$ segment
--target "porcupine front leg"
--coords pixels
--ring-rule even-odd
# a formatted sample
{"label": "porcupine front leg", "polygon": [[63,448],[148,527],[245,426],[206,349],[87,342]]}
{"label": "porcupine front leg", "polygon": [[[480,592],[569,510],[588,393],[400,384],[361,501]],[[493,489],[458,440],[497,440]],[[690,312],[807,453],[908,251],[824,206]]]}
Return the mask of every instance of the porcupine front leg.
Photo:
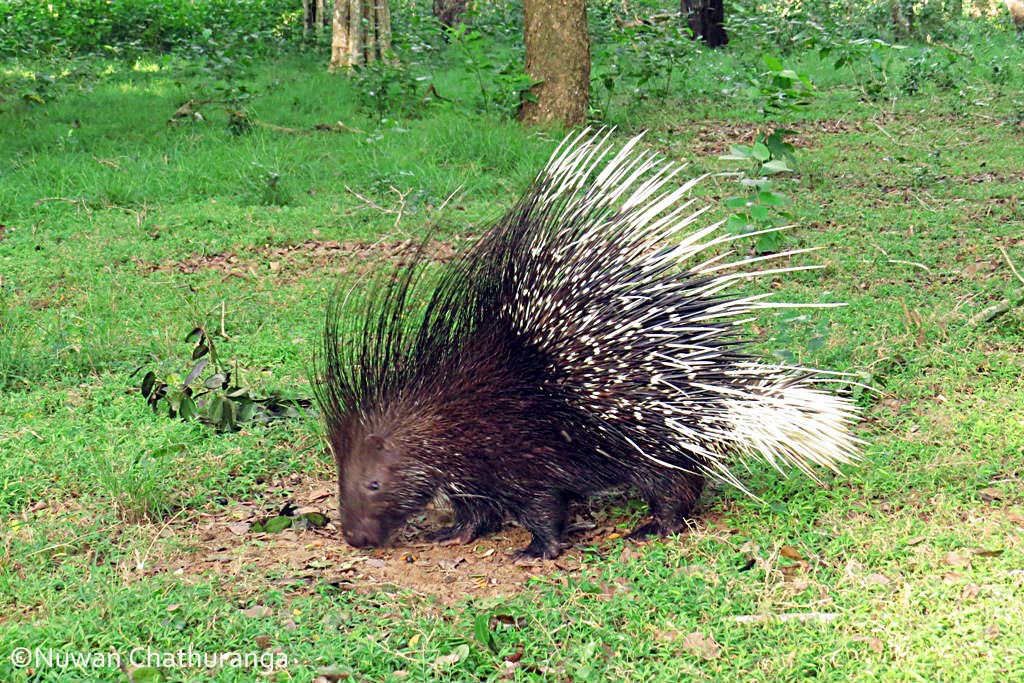
{"label": "porcupine front leg", "polygon": [[450,499],[454,513],[454,521],[452,525],[427,534],[426,540],[444,545],[467,544],[480,537],[498,531],[501,527],[503,518],[499,509],[488,501],[475,497],[453,495]]}
{"label": "porcupine front leg", "polygon": [[637,527],[627,537],[638,540],[656,536],[663,536],[681,531],[698,500],[705,483],[704,478],[696,475],[682,473],[670,478],[659,478],[637,484],[643,496],[648,502],[652,521]]}
{"label": "porcupine front leg", "polygon": [[565,533],[568,508],[568,496],[562,491],[541,491],[528,501],[524,501],[516,508],[515,517],[524,528],[532,534],[532,540],[528,546],[514,554],[514,560],[535,559],[553,559],[559,556],[562,550],[561,542]]}

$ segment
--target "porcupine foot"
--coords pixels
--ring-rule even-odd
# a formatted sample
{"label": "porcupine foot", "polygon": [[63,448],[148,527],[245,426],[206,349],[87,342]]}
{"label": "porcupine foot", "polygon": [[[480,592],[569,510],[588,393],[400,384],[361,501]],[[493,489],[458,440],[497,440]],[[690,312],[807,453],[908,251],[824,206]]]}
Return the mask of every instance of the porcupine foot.
{"label": "porcupine foot", "polygon": [[454,512],[455,520],[453,525],[428,533],[425,537],[427,541],[446,545],[467,544],[480,537],[499,530],[502,524],[502,516],[498,510],[489,505],[468,504],[464,500],[453,499],[452,504]]}
{"label": "porcupine foot", "polygon": [[649,504],[652,521],[641,525],[628,534],[627,539],[642,540],[656,536],[664,536],[683,531],[704,486],[704,478],[695,476],[688,476],[669,480],[661,480],[653,485],[643,486],[642,491]]}
{"label": "porcupine foot", "polygon": [[513,560],[518,561],[540,559],[554,559],[562,553],[561,541],[565,532],[568,503],[568,496],[561,492],[539,493],[535,498],[519,507],[516,517],[522,526],[532,534],[532,540],[527,547],[514,553]]}

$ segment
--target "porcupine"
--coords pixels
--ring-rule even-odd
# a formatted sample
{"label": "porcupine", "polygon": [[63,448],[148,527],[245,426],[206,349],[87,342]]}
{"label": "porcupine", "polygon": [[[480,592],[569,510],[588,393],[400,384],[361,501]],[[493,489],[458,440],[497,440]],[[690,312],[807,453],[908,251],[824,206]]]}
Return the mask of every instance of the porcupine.
{"label": "porcupine", "polygon": [[[497,529],[511,516],[533,535],[520,557],[555,558],[561,551],[569,501],[615,487],[632,485],[649,504],[651,520],[633,531],[632,536],[664,535],[681,530],[709,477],[746,490],[734,471],[759,458],[781,470],[788,466],[811,474],[857,460],[859,440],[849,430],[857,415],[852,402],[821,387],[836,373],[759,362],[732,331],[759,309],[792,305],[765,301],[767,294],[728,295],[735,281],[821,266],[780,266],[749,273],[744,267],[812,249],[730,260],[724,245],[738,237],[719,232],[720,222],[683,234],[705,212],[684,199],[697,179],[666,190],[680,167],[638,147],[639,135],[616,151],[609,132],[583,132],[565,139],[521,200],[466,253],[443,267],[431,290],[422,278],[428,259],[422,250],[356,311],[337,293],[328,306],[323,344],[315,365],[317,394],[337,467],[344,539],[354,547],[379,546],[401,525],[439,495],[450,499],[455,523],[429,536],[434,541],[466,543]],[[342,339],[344,324],[356,320],[355,339]],[[701,260],[694,258],[709,249],[719,253]]]}

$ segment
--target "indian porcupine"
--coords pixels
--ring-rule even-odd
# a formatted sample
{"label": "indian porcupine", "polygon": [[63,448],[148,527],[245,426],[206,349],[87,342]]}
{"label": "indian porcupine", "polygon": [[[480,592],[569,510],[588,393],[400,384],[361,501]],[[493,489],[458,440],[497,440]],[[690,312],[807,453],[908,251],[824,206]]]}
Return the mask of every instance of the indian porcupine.
{"label": "indian porcupine", "polygon": [[[750,355],[731,331],[757,309],[792,305],[764,301],[766,295],[727,295],[736,280],[820,266],[783,266],[746,273],[743,266],[812,250],[808,249],[729,261],[729,251],[689,265],[699,253],[737,239],[729,235],[712,236],[722,224],[709,225],[680,238],[703,212],[682,201],[696,180],[665,190],[680,167],[637,149],[638,135],[613,154],[610,132],[583,133],[565,139],[523,198],[471,250],[445,266],[431,289],[422,282],[425,258],[422,248],[412,265],[400,265],[372,299],[356,312],[337,294],[328,306],[323,347],[315,363],[317,394],[337,467],[344,538],[355,547],[382,545],[398,526],[440,494],[454,506],[455,524],[432,535],[433,540],[464,543],[499,528],[506,516],[513,517],[533,535],[521,556],[550,558],[559,555],[569,500],[621,485],[633,485],[649,503],[652,520],[632,532],[637,537],[679,531],[709,477],[744,489],[732,469],[758,456],[780,470],[787,465],[809,473],[856,460],[858,440],[848,431],[856,412],[850,401],[819,388],[830,379],[823,371],[763,364]],[[356,319],[357,338],[343,342],[342,325]]]}

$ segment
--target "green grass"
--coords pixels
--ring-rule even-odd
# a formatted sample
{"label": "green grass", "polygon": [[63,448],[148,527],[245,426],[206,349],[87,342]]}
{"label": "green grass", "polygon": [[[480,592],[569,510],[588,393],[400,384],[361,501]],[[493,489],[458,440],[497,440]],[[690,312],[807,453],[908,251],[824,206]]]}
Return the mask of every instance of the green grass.
{"label": "green grass", "polygon": [[[7,657],[17,647],[96,652],[256,651],[278,647],[289,663],[273,680],[309,681],[331,665],[359,680],[492,680],[779,681],[1024,681],[1024,602],[1021,598],[1024,447],[1024,317],[1020,307],[980,326],[967,323],[977,311],[1022,289],[1006,258],[1024,270],[1022,79],[992,82],[988,63],[999,56],[1024,59],[1020,43],[1001,33],[971,46],[976,60],[954,62],[955,88],[932,77],[913,96],[901,91],[897,72],[881,100],[863,99],[863,67],[837,71],[810,51],[792,58],[820,87],[809,110],[784,120],[795,132],[801,174],[778,182],[797,224],[785,245],[824,247],[815,258],[829,267],[773,282],[783,299],[849,302],[803,319],[768,316],[758,323],[759,349],[791,351],[803,363],[867,374],[880,393],[865,400],[865,464],[825,487],[755,469],[749,483],[765,505],[724,489],[709,493],[692,534],[636,546],[606,534],[573,561],[521,570],[473,553],[453,572],[467,579],[497,577],[507,586],[435,599],[445,584],[440,572],[433,589],[377,581],[340,539],[296,531],[296,549],[327,553],[327,566],[289,566],[281,539],[223,531],[241,504],[271,515],[308,482],[330,482],[334,475],[314,416],[225,435],[151,413],[136,390],[139,366],[187,369],[186,333],[199,322],[219,329],[222,301],[227,335],[217,346],[255,389],[309,395],[307,374],[327,292],[363,276],[341,257],[331,268],[271,251],[313,239],[351,244],[414,239],[433,229],[440,238],[471,238],[510,205],[543,163],[559,137],[474,111],[475,85],[456,59],[442,60],[432,79],[452,102],[380,123],[354,87],[310,57],[284,57],[253,66],[251,118],[298,129],[340,121],[356,132],[291,134],[260,127],[234,136],[222,104],[203,106],[204,120],[167,125],[170,115],[203,84],[172,60],[156,70],[113,70],[37,104],[10,98],[0,111],[0,677],[12,681],[126,680],[114,669],[14,668]],[[648,127],[647,144],[690,162],[694,172],[736,169],[716,155],[770,125],[741,89],[721,86],[761,56],[740,46],[698,58],[668,96],[640,101],[621,89],[607,112],[623,136]],[[213,670],[165,667],[169,680],[252,681],[257,673],[228,666]],[[231,253],[243,265],[180,273],[175,262]],[[711,201],[738,192],[734,180],[712,176],[697,191]],[[807,341],[820,334],[826,344],[812,352]],[[386,552],[375,561],[403,565]]]}

